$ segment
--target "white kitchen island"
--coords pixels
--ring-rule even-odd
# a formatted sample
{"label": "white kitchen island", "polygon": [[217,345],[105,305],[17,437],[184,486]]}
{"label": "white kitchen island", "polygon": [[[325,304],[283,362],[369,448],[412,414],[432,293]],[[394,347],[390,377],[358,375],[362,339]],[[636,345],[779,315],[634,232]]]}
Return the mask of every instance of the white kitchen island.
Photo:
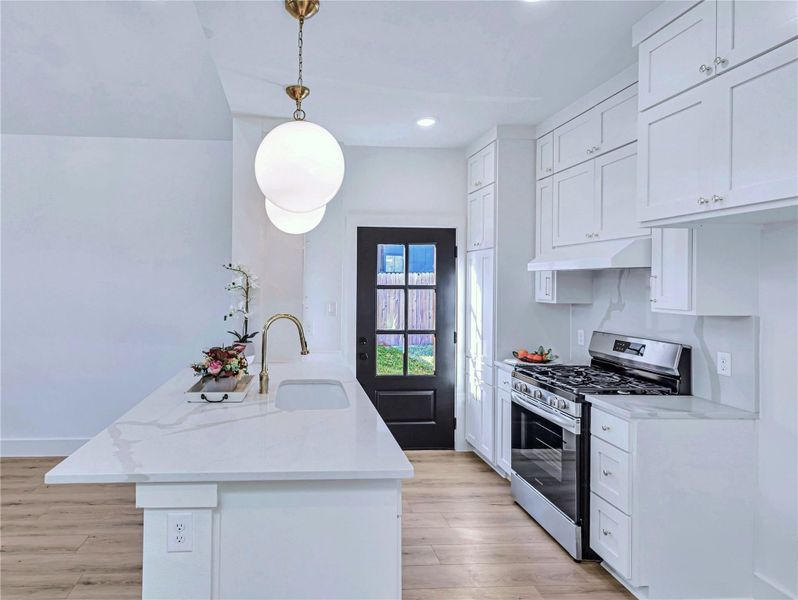
{"label": "white kitchen island", "polygon": [[[144,509],[143,598],[401,598],[401,479],[412,477],[414,470],[349,368],[335,355],[310,355],[294,362],[270,365],[270,394],[259,396],[256,382],[242,404],[188,404],[183,392],[196,380],[187,368],[50,471],[45,478],[47,484],[135,482],[137,507]],[[177,523],[182,542],[175,541]]]}

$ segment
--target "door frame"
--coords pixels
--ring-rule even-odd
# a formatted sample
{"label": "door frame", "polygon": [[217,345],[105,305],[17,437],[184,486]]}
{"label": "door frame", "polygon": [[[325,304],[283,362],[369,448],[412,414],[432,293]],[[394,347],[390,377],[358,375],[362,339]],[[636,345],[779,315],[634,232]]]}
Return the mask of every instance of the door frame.
{"label": "door frame", "polygon": [[464,379],[465,363],[465,290],[466,214],[446,213],[424,214],[382,213],[378,214],[359,211],[345,215],[345,234],[342,266],[341,329],[342,351],[346,362],[354,373],[356,369],[357,247],[357,228],[363,227],[430,228],[454,228],[457,248],[456,269],[456,330],[458,334],[455,364],[455,416],[457,420],[457,427],[455,431],[455,451],[469,451],[464,435],[465,417],[465,383]]}

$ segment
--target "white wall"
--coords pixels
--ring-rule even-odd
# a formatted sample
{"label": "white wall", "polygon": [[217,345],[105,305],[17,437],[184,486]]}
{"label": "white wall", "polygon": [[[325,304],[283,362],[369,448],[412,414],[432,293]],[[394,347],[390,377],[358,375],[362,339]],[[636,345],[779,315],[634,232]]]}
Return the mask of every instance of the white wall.
{"label": "white wall", "polygon": [[[353,367],[355,350],[356,230],[357,226],[432,227],[458,228],[458,243],[461,249],[458,259],[458,330],[463,332],[464,257],[466,210],[466,163],[462,150],[360,147],[344,147],[346,174],[343,185],[337,196],[328,206],[325,218],[319,226],[305,236],[304,285],[304,319],[308,330],[310,351],[342,351]],[[458,356],[458,383],[456,397],[456,414],[462,419],[462,356]],[[462,436],[461,427],[457,433],[458,441]]]}
{"label": "white wall", "polygon": [[75,444],[41,441],[90,438],[197,356],[201,348],[223,340],[223,317],[227,299],[223,288],[226,277],[221,266],[230,257],[230,142],[14,135],[2,135],[2,438],[5,452],[64,452]]}
{"label": "white wall", "polygon": [[[762,236],[762,257],[759,285],[761,319],[760,356],[760,418],[758,422],[758,490],[756,503],[754,571],[763,582],[776,588],[788,598],[798,598],[798,221],[765,226]],[[774,597],[763,592],[762,598]]]}

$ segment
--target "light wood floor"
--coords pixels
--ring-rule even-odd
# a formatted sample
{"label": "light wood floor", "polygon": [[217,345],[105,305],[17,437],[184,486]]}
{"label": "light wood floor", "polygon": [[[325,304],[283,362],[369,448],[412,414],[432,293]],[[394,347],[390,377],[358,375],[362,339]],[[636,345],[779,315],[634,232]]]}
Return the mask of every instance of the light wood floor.
{"label": "light wood floor", "polygon": [[[508,484],[472,454],[447,452],[409,452],[417,476],[404,485],[403,544],[403,597],[408,600],[619,600],[632,597],[596,563],[576,563],[530,518],[511,501]],[[42,475],[61,459],[53,458],[1,459],[0,465],[0,598],[5,599],[111,599],[140,598],[141,577],[142,514],[134,507],[134,487],[129,485],[45,486]]]}

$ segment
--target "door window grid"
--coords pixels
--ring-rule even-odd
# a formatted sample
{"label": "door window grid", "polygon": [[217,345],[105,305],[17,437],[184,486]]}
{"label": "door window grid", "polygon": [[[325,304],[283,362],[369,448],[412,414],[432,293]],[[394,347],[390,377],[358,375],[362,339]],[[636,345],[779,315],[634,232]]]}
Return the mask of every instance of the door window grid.
{"label": "door window grid", "polygon": [[[377,254],[376,317],[375,329],[376,351],[375,371],[377,376],[401,376],[436,375],[436,314],[437,304],[436,281],[436,244],[423,244],[378,244]],[[381,299],[391,298],[391,304],[381,303]],[[394,328],[387,328],[386,324],[399,324]],[[411,303],[414,311],[413,315],[408,314]],[[401,362],[401,373],[397,368]]]}

